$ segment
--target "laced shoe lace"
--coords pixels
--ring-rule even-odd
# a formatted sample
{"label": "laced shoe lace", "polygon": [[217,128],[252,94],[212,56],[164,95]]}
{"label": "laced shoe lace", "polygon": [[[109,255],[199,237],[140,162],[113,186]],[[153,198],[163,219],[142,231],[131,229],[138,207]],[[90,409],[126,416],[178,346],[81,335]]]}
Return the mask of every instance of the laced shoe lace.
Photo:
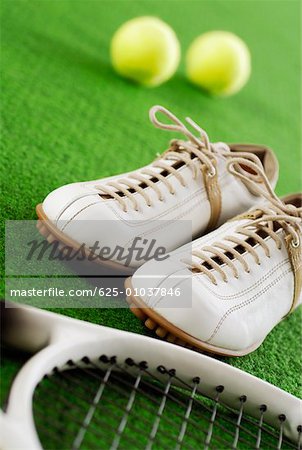
{"label": "laced shoe lace", "polygon": [[[193,251],[191,260],[186,259],[182,260],[195,272],[202,273],[208,277],[213,284],[217,285],[217,274],[221,275],[223,282],[228,282],[228,277],[224,268],[229,267],[234,277],[239,278],[239,272],[234,262],[239,261],[244,271],[250,273],[250,268],[244,254],[251,254],[256,264],[261,265],[258,249],[262,247],[266,256],[270,258],[270,250],[265,239],[271,237],[279,250],[282,246],[281,229],[285,234],[285,239],[296,282],[295,295],[298,296],[301,290],[301,238],[302,216],[302,207],[297,207],[291,204],[285,204],[275,194],[262,168],[251,162],[246,162],[240,156],[228,162],[227,168],[234,175],[250,183],[254,181],[241,172],[240,165],[245,164],[262,179],[262,184],[254,183],[253,187],[264,200],[264,204],[236,217],[232,220],[247,219],[244,224],[237,227],[235,231],[237,236],[233,235],[226,236],[220,241]],[[237,234],[242,235],[240,239]]]}
{"label": "laced shoe lace", "polygon": [[[201,128],[190,118],[185,119],[199,135],[195,136],[178,118],[165,108],[160,106],[155,106],[150,109],[150,119],[154,126],[160,129],[182,133],[188,140],[173,139],[170,143],[170,147],[152,163],[149,167],[138,170],[130,174],[123,178],[107,182],[103,185],[94,186],[100,191],[100,195],[105,198],[114,198],[126,213],[128,209],[126,199],[129,199],[134,209],[138,212],[139,208],[136,194],[140,194],[149,207],[153,206],[150,196],[145,188],[150,187],[156,194],[159,201],[164,201],[164,194],[157,184],[159,180],[166,186],[171,195],[175,195],[175,190],[167,175],[173,175],[182,186],[186,186],[186,182],[184,178],[177,169],[183,165],[187,166],[192,170],[194,180],[198,175],[198,168],[202,167],[205,174],[204,178],[208,194],[213,191],[209,185],[213,183],[217,175],[216,162],[216,156],[219,154],[227,158],[232,158],[233,154],[226,143],[211,143],[206,132]],[[257,167],[261,167],[261,163],[258,157],[252,153],[240,152],[236,152],[236,156],[240,156],[244,161],[245,166],[247,161],[252,161]],[[164,123],[157,119],[157,113],[161,113],[169,119],[172,123]],[[200,163],[198,167],[196,161]],[[242,166],[239,170],[243,171]]]}

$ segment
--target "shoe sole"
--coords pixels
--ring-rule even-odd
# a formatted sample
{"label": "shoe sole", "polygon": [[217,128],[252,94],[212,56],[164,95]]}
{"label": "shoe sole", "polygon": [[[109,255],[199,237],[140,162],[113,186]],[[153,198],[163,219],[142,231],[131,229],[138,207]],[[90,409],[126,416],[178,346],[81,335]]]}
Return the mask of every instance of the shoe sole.
{"label": "shoe sole", "polygon": [[141,320],[148,329],[153,331],[159,337],[169,342],[202,352],[205,352],[222,356],[234,357],[238,357],[246,355],[254,351],[262,344],[263,340],[243,350],[231,350],[211,345],[192,336],[172,324],[159,314],[145,304],[141,298],[132,294],[133,290],[131,283],[131,278],[127,278],[125,282],[125,288],[131,292],[131,293],[126,299],[131,311],[137,318]]}
{"label": "shoe sole", "polygon": [[[38,217],[37,228],[40,234],[50,243],[57,241],[59,244],[58,248],[64,252],[65,247],[71,248],[76,251],[84,245],[79,243],[66,235],[57,228],[46,215],[41,204],[36,205],[36,212]],[[94,262],[115,272],[119,272],[127,276],[132,274],[136,270],[120,264],[109,260],[102,260],[98,257]],[[91,254],[91,250],[85,246],[84,251],[87,257]]]}

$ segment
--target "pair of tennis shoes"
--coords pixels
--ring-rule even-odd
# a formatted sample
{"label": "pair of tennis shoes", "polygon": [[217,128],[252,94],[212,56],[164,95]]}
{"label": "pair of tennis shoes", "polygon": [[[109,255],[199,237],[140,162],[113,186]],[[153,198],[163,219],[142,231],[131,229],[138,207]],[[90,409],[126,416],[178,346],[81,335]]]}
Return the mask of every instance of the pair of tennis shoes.
{"label": "pair of tennis shoes", "polygon": [[[190,119],[186,119],[195,133],[164,107],[156,106],[150,110],[150,118],[155,127],[183,134],[184,139],[173,139],[166,151],[150,164],[134,172],[93,181],[66,185],[55,190],[37,208],[38,217],[46,222],[47,234],[76,247],[83,243],[89,249],[96,241],[105,243],[110,247],[127,248],[138,239],[155,242],[169,253],[143,263],[135,258],[126,266],[115,255],[106,263],[115,268],[135,272],[126,282],[128,300],[131,310],[161,337],[173,342],[222,355],[237,356],[248,354],[257,348],[276,324],[301,304],[302,267],[301,262],[302,196],[299,192],[279,199],[274,192],[278,177],[278,162],[272,150],[262,145],[211,143],[206,132]],[[170,121],[161,122],[158,118],[160,112]]]}

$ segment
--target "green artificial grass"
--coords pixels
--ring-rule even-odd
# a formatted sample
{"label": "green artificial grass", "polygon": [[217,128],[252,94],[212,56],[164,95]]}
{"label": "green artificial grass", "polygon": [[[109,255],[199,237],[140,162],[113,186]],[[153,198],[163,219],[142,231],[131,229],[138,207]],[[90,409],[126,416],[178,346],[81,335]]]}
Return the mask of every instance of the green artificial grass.
{"label": "green artificial grass", "polygon": [[[189,116],[207,130],[212,141],[264,143],[275,150],[280,164],[280,177],[276,192],[281,195],[301,190],[301,133],[300,88],[301,56],[300,31],[300,1],[187,1],[153,1],[27,0],[2,1],[2,50],[1,54],[3,91],[2,102],[1,201],[2,237],[4,237],[4,219],[36,219],[35,207],[54,188],[76,181],[95,179],[135,169],[153,160],[157,152],[163,151],[172,135],[153,128],[148,119],[148,109],[155,104],[163,104],[181,118]],[[232,30],[245,40],[251,50],[253,69],[249,83],[239,94],[225,99],[211,98],[186,81],[183,61],[175,77],[160,87],[149,89],[137,86],[117,76],[110,66],[109,51],[110,38],[119,25],[128,19],[142,15],[156,15],[172,25],[181,40],[183,56],[191,41],[200,33],[214,29]],[[270,382],[296,395],[301,395],[301,311],[297,311],[276,327],[257,351],[245,357],[226,360],[231,364]],[[139,333],[148,333],[137,319],[126,309],[67,309],[59,312],[78,318]],[[2,399],[7,395],[8,381],[16,370],[15,362],[6,359],[2,373]],[[1,272],[4,273],[4,238],[1,242]],[[4,297],[4,278],[1,279],[1,293]]]}

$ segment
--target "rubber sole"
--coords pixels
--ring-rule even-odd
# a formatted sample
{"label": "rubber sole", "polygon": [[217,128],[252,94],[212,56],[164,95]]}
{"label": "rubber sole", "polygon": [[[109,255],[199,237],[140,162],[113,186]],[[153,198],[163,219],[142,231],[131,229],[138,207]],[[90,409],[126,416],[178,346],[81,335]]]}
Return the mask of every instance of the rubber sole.
{"label": "rubber sole", "polygon": [[[263,340],[241,351],[226,349],[214,346],[198,339],[192,336],[175,326],[155,311],[147,306],[140,297],[134,296],[131,292],[131,296],[127,296],[126,300],[132,312],[137,318],[141,320],[148,329],[153,331],[157,336],[169,342],[202,352],[223,356],[234,357],[238,357],[246,355],[254,351],[262,344]],[[125,284],[126,289],[132,291],[131,279],[130,277],[126,279]]]}
{"label": "rubber sole", "polygon": [[[61,232],[47,216],[43,209],[42,204],[38,204],[36,207],[36,212],[38,217],[37,228],[40,234],[50,243],[57,242],[59,243],[58,247],[64,254],[64,249],[69,253],[71,248],[76,251],[84,245],[79,243],[68,236]],[[118,272],[124,275],[131,275],[136,270],[131,268],[115,262],[108,260],[101,260],[100,258],[96,258],[93,262],[116,272]],[[91,250],[84,246],[84,251],[87,257],[91,254]]]}

